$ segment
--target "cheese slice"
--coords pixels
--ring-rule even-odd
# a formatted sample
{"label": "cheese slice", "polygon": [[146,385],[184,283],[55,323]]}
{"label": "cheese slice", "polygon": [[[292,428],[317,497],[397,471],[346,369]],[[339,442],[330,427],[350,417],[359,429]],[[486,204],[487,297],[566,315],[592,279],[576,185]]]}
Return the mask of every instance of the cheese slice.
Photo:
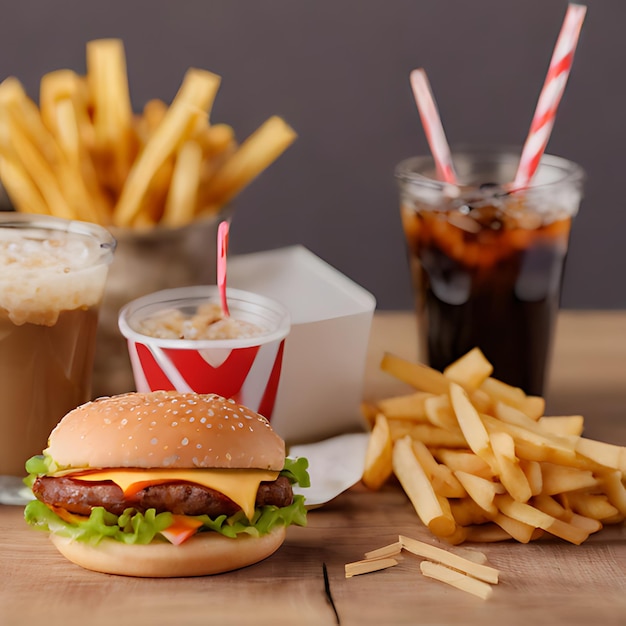
{"label": "cheese slice", "polygon": [[[254,513],[256,496],[260,483],[264,481],[274,481],[280,475],[278,471],[251,469],[104,469],[70,474],[72,479],[91,482],[108,480],[114,482],[121,488],[125,495],[130,495],[148,486],[176,481],[195,483],[222,493],[240,506],[247,518],[252,519]],[[67,472],[62,472],[63,475],[68,476]]]}

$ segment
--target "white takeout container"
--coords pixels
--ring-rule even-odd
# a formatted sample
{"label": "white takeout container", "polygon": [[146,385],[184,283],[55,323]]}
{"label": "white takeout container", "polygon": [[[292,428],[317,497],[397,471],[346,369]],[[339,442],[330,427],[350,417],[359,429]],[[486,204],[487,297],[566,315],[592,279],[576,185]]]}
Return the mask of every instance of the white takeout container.
{"label": "white takeout container", "polygon": [[314,442],[343,433],[363,430],[364,424],[360,410],[367,350],[372,319],[376,304],[374,296],[304,247],[299,245],[258,253],[230,256],[228,262],[228,285],[270,297],[282,303],[290,311],[292,326],[286,342],[281,378],[271,423],[288,444]]}

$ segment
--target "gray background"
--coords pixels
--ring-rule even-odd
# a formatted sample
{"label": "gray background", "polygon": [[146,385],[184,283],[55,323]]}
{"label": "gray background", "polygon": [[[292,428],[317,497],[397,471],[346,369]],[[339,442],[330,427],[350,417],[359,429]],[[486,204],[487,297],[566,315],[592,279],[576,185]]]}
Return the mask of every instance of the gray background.
{"label": "gray background", "polygon": [[[122,37],[125,43],[134,106],[139,107],[152,96],[171,100],[188,66],[204,67],[224,76],[211,119],[232,124],[242,139],[272,114],[281,114],[300,133],[297,143],[238,198],[231,234],[231,252],[242,253],[301,243],[372,292],[382,310],[413,307],[393,173],[396,161],[428,150],[407,79],[411,68],[426,67],[451,143],[523,143],[567,4],[560,0],[182,0],[44,1],[3,2],[0,43],[0,78],[16,74],[33,97],[37,97],[39,77],[46,72],[66,66],[84,72],[84,42],[97,37]],[[586,197],[574,227],[562,304],[571,308],[625,308],[626,290],[621,276],[626,265],[626,211],[620,187],[625,181],[623,148],[626,143],[626,1],[591,0],[572,72],[548,150],[581,163],[588,173]]]}

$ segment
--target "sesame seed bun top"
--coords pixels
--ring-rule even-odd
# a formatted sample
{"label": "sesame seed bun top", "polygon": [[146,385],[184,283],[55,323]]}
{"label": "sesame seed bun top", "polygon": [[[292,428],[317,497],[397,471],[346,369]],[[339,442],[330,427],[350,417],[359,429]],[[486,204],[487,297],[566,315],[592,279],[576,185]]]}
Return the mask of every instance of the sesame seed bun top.
{"label": "sesame seed bun top", "polygon": [[220,396],[168,391],[157,391],[150,393],[131,393],[103,398],[84,404],[69,412],[51,432],[46,453],[62,468],[214,468],[283,470],[286,449],[284,441],[273,431],[267,419],[248,408]]}

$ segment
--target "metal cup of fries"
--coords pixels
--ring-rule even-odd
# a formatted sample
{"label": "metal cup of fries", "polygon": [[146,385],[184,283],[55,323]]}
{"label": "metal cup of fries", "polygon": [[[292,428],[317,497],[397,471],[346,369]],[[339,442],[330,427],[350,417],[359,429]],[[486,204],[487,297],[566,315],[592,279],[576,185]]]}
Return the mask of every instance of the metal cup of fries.
{"label": "metal cup of fries", "polygon": [[[124,47],[120,39],[101,39],[86,43],[86,75],[65,68],[42,76],[38,104],[30,98],[17,78],[9,77],[0,84],[0,179],[15,210],[98,223],[112,230],[118,240],[119,255],[111,272],[102,314],[100,350],[96,355],[95,393],[103,395],[131,389],[130,365],[115,359],[113,332],[118,337],[117,313],[120,306],[137,297],[162,288],[215,282],[216,224],[231,215],[233,198],[277,158],[297,137],[292,128],[278,116],[271,117],[239,144],[232,126],[210,122],[211,110],[222,79],[216,73],[190,67],[170,105],[158,99],[149,100],[139,113],[132,108]],[[108,380],[100,384],[98,370],[117,371],[119,380]],[[127,354],[119,339],[117,355]]]}

